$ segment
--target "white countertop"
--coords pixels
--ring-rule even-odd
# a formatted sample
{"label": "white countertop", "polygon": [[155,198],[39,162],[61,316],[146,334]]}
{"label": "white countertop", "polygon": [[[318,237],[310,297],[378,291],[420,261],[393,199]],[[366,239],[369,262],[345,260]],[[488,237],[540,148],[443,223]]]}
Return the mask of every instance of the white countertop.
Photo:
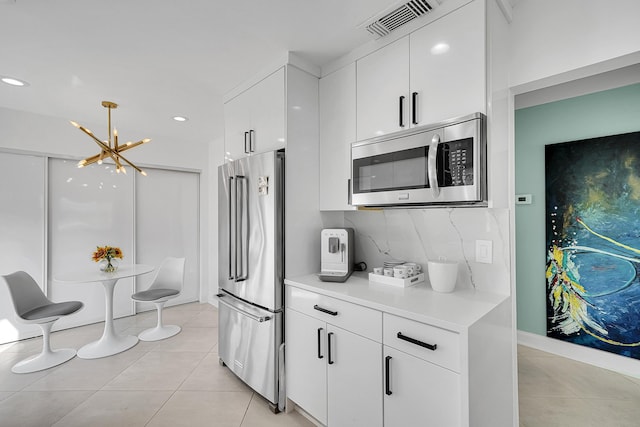
{"label": "white countertop", "polygon": [[377,283],[369,282],[367,273],[354,273],[346,282],[342,283],[320,281],[316,274],[294,277],[285,279],[285,284],[400,316],[437,326],[456,332],[464,332],[477,321],[510,297],[505,295],[472,290],[457,290],[451,293],[440,293],[433,291],[426,282],[403,288]]}

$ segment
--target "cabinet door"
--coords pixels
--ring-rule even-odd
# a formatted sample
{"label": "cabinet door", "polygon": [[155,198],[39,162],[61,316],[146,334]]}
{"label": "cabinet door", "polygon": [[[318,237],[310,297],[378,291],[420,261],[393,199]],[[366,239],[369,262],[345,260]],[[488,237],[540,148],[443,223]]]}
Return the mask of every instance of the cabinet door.
{"label": "cabinet door", "polygon": [[[400,130],[409,127],[409,77],[409,37],[407,36],[357,61],[357,139],[362,140]],[[400,114],[400,96],[404,96],[402,114]]]}
{"label": "cabinet door", "polygon": [[234,98],[226,102],[224,106],[225,124],[225,160],[235,160],[254,153],[261,153],[285,147],[285,72],[283,67],[265,78]]}
{"label": "cabinet door", "polygon": [[384,351],[385,374],[384,389],[384,427],[442,426],[453,427],[461,425],[461,388],[459,374],[453,372],[389,347],[385,346]]}
{"label": "cabinet door", "polygon": [[224,105],[225,133],[225,161],[232,161],[247,156],[248,146],[245,150],[244,134],[249,131],[250,125],[250,108],[251,106],[250,93],[244,92],[234,98],[228,101]]}
{"label": "cabinet door", "polygon": [[286,387],[287,397],[292,400],[324,425],[327,425],[327,391],[326,362],[327,358],[326,347],[327,332],[325,323],[293,310],[287,308],[285,313]]}
{"label": "cabinet door", "polygon": [[410,85],[412,94],[417,92],[417,125],[424,125],[477,112],[486,112],[485,22],[485,1],[477,0],[410,34]]}
{"label": "cabinet door", "polygon": [[329,324],[327,338],[328,416],[329,426],[354,426],[371,427],[382,426],[383,417],[382,410],[382,396],[380,392],[380,386],[382,382],[382,365],[381,360],[382,344],[373,341]]}
{"label": "cabinet door", "polygon": [[250,128],[245,130],[253,133],[250,139],[250,152],[254,154],[270,151],[285,147],[285,67],[279,69],[254,86],[249,90],[250,98]]}
{"label": "cabinet door", "polygon": [[319,135],[320,145],[319,149],[320,175],[319,183],[320,189],[320,210],[351,210],[355,208],[349,205],[350,153],[351,143],[356,141],[356,67],[354,62],[347,66],[321,79],[319,85]]}

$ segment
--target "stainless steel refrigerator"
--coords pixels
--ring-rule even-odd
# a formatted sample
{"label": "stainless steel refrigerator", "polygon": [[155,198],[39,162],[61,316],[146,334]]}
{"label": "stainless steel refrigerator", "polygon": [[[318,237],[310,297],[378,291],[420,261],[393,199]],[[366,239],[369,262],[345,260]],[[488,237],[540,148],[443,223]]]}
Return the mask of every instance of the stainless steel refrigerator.
{"label": "stainless steel refrigerator", "polygon": [[224,164],[218,170],[219,202],[218,277],[219,325],[218,352],[221,361],[242,380],[269,401],[276,412],[284,408],[284,325],[283,321],[284,239],[284,149],[248,157]]}

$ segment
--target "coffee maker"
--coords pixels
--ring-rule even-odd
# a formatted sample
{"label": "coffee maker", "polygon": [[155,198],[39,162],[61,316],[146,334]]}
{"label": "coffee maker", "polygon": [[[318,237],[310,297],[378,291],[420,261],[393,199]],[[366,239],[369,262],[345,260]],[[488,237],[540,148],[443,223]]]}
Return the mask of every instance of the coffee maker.
{"label": "coffee maker", "polygon": [[351,228],[333,228],[329,229],[323,229],[321,233],[321,271],[318,278],[323,281],[339,282],[343,282],[347,280],[353,271],[355,246],[354,235],[354,230]]}

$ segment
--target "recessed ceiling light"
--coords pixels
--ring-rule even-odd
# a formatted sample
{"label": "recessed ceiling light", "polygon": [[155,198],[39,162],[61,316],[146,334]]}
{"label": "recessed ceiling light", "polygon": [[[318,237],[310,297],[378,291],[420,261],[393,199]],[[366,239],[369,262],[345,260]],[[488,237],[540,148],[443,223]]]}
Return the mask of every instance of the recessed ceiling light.
{"label": "recessed ceiling light", "polygon": [[0,80],[5,83],[14,86],[28,86],[29,84],[25,81],[24,81],[14,78],[6,76],[2,76],[1,78],[0,76]]}
{"label": "recessed ceiling light", "polygon": [[449,51],[450,47],[447,43],[438,43],[431,48],[430,51],[433,55],[436,55],[443,54]]}
{"label": "recessed ceiling light", "polygon": [[180,122],[184,122],[188,120],[188,118],[187,117],[179,116],[175,116],[172,118],[176,121]]}

